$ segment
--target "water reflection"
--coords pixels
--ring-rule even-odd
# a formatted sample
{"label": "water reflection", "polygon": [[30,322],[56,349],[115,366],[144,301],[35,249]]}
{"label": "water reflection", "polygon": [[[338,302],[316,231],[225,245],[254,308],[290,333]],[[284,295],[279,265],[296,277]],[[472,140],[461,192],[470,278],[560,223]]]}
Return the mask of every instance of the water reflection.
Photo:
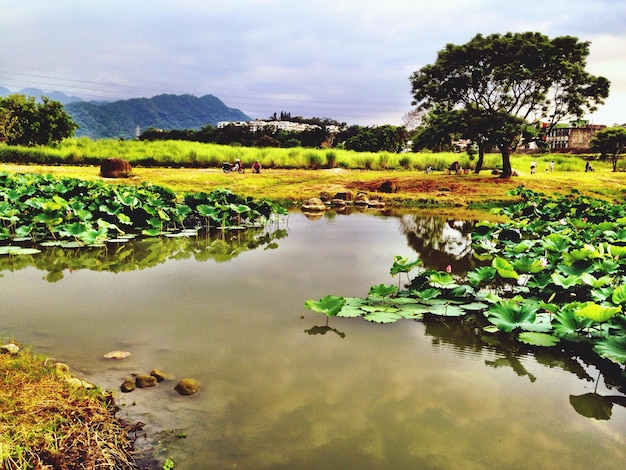
{"label": "water reflection", "polygon": [[472,221],[454,220],[449,220],[433,217],[421,217],[417,215],[404,215],[401,219],[401,229],[407,238],[410,245],[420,256],[425,266],[443,271],[449,265],[455,273],[463,273],[473,268],[473,259],[470,255],[472,250],[471,243],[471,236],[474,224]]}
{"label": "water reflection", "polygon": [[[372,285],[395,282],[389,273],[394,254],[415,258],[413,239],[427,236],[425,230],[404,230],[421,224],[413,217],[354,215],[332,215],[313,221],[295,213],[279,227],[257,233],[258,245],[242,236],[238,249],[224,252],[228,262],[201,262],[223,258],[209,247],[213,241],[189,239],[135,241],[110,249],[122,251],[92,257],[76,252],[28,257],[23,266],[19,257],[2,259],[0,318],[4,332],[66,363],[90,380],[116,391],[126,375],[158,368],[178,378],[189,376],[200,380],[201,392],[191,397],[178,397],[171,382],[116,397],[125,413],[146,423],[151,435],[179,429],[188,438],[172,440],[157,457],[172,457],[178,468],[392,469],[401,468],[592,468],[600,461],[604,468],[620,468],[626,458],[626,411],[622,404],[623,368],[584,352],[558,348],[536,349],[486,336],[471,321],[443,319],[423,322],[404,320],[385,326],[360,319],[332,318],[326,328],[323,315],[303,310],[304,300],[328,295],[364,296]],[[445,258],[443,266],[462,261],[454,257],[465,250],[446,251],[442,236],[439,241],[421,242],[419,256],[428,251]],[[102,354],[115,348],[133,351],[130,358],[114,363],[102,359]],[[422,223],[443,236],[447,221]],[[66,274],[53,283],[42,279],[41,272]]]}

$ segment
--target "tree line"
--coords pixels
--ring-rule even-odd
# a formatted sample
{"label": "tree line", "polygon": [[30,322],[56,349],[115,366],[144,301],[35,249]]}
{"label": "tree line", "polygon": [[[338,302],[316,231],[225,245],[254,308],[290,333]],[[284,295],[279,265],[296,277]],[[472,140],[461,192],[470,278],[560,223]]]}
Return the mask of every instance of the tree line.
{"label": "tree line", "polygon": [[294,120],[286,113],[282,113],[281,119],[273,117],[269,120],[299,122],[313,126],[301,131],[289,131],[268,126],[255,130],[248,125],[230,124],[220,127],[209,125],[203,127],[199,130],[162,130],[150,128],[140,134],[139,139],[152,141],[157,140],[185,140],[226,145],[239,145],[249,147],[272,147],[290,148],[295,147],[318,148],[338,148],[363,152],[379,152],[384,151],[398,153],[406,149],[410,138],[408,131],[402,126],[387,125],[366,127],[355,125],[348,126],[344,124],[339,126],[331,120],[326,119],[322,121],[317,118]]}

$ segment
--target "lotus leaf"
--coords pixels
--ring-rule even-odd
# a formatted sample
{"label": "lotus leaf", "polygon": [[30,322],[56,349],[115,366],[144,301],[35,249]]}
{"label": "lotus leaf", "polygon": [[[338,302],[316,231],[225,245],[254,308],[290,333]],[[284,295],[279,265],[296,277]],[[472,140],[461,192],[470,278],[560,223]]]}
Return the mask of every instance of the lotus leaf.
{"label": "lotus leaf", "polygon": [[383,298],[397,293],[398,291],[398,287],[394,285],[388,285],[380,284],[370,288],[369,295]]}
{"label": "lotus leaf", "polygon": [[571,334],[578,333],[583,330],[590,327],[593,323],[591,319],[578,316],[573,308],[564,308],[554,315],[553,320],[553,326],[554,332],[560,336],[566,336]]}
{"label": "lotus leaf", "polygon": [[366,314],[363,318],[369,321],[379,323],[392,323],[402,318],[397,312],[387,311],[376,311]]}
{"label": "lotus leaf", "polygon": [[454,277],[450,274],[445,272],[434,272],[429,275],[429,279],[431,286],[435,287],[444,288],[450,289],[459,286],[455,281]]}
{"label": "lotus leaf", "polygon": [[520,328],[524,324],[532,323],[535,321],[538,304],[534,302],[530,301],[521,302],[515,299],[506,300],[500,301],[491,306],[487,312],[487,318],[489,322],[495,325],[501,330],[509,333],[515,329]]}
{"label": "lotus leaf", "polygon": [[611,298],[614,304],[625,304],[626,302],[626,284],[623,284],[615,288]]}
{"label": "lotus leaf", "polygon": [[558,272],[554,272],[551,276],[552,282],[558,286],[568,289],[582,282],[580,275],[574,275],[564,276]]}
{"label": "lotus leaf", "polygon": [[443,303],[441,304],[433,304],[428,307],[428,312],[434,315],[441,316],[446,316],[457,317],[466,315],[467,313],[464,309],[459,306],[448,303]]}
{"label": "lotus leaf", "polygon": [[571,239],[560,234],[550,234],[542,239],[542,248],[549,251],[556,252],[560,253],[567,250],[571,246],[572,242]]}
{"label": "lotus leaf", "polygon": [[513,263],[513,267],[516,272],[527,273],[537,273],[543,271],[547,266],[539,259],[527,257],[516,259]]}
{"label": "lotus leaf", "polygon": [[345,299],[345,303],[342,308],[337,315],[337,316],[341,317],[352,318],[363,316],[366,312],[360,308],[363,306],[368,305],[366,300],[361,298],[355,297],[349,297]]}
{"label": "lotus leaf", "polygon": [[588,318],[598,323],[602,323],[607,321],[615,315],[621,311],[621,306],[615,307],[610,307],[604,306],[591,302],[586,302],[579,308],[575,312],[576,315],[581,317]]}
{"label": "lotus leaf", "polygon": [[500,277],[509,279],[510,278],[514,279],[518,279],[519,275],[514,269],[512,265],[506,259],[499,257],[495,257],[492,263],[492,267],[496,269],[497,273]]}
{"label": "lotus leaf", "polygon": [[577,262],[587,260],[591,260],[596,259],[601,257],[601,254],[591,245],[586,245],[580,249],[575,249],[565,253],[563,253],[563,260],[566,265],[571,265]]}
{"label": "lotus leaf", "polygon": [[390,270],[390,274],[393,276],[400,273],[407,273],[417,266],[421,265],[421,259],[418,259],[412,262],[408,263],[408,257],[403,257],[397,254],[394,258],[394,262]]}
{"label": "lotus leaf", "polygon": [[479,285],[484,282],[488,282],[494,279],[496,273],[496,269],[492,267],[487,266],[483,266],[468,272],[468,279],[471,285],[475,287]]}
{"label": "lotus leaf", "polygon": [[535,346],[550,347],[554,346],[559,343],[560,339],[554,336],[545,333],[537,332],[523,332],[518,335],[518,340],[526,344]]}
{"label": "lotus leaf", "polygon": [[626,336],[611,336],[600,341],[594,346],[594,350],[601,356],[618,363],[622,363],[626,362]]}
{"label": "lotus leaf", "polygon": [[345,303],[345,299],[342,297],[329,295],[322,298],[319,301],[315,301],[311,299],[306,300],[304,306],[308,309],[321,313],[323,313],[328,317],[332,317],[337,315],[342,309]]}

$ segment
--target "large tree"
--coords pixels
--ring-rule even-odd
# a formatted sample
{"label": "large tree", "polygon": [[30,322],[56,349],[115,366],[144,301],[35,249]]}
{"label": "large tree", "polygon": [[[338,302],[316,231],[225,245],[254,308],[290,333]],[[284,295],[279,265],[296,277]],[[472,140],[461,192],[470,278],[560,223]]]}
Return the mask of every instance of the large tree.
{"label": "large tree", "polygon": [[613,171],[617,171],[617,163],[626,145],[626,128],[622,127],[609,127],[598,131],[591,139],[589,143],[590,150],[595,151],[600,153],[600,159],[610,159],[612,163]]}
{"label": "large tree", "polygon": [[40,145],[48,145],[59,142],[65,138],[72,136],[78,127],[65,111],[62,104],[43,96],[40,103],[36,102],[34,97],[27,97],[18,93],[4,98],[0,98],[0,141],[12,145],[23,145],[27,146]]}
{"label": "large tree", "polygon": [[511,176],[510,154],[528,124],[544,121],[548,124],[546,131],[562,120],[582,117],[587,112],[592,112],[608,96],[609,82],[606,78],[590,75],[585,69],[589,48],[589,42],[579,42],[577,38],[566,36],[551,39],[541,33],[521,33],[493,34],[488,36],[478,35],[464,45],[449,44],[439,52],[435,63],[427,65],[411,75],[413,103],[421,110],[429,111],[438,107],[449,110],[460,110],[472,117],[473,131],[498,147],[502,156],[503,177]]}

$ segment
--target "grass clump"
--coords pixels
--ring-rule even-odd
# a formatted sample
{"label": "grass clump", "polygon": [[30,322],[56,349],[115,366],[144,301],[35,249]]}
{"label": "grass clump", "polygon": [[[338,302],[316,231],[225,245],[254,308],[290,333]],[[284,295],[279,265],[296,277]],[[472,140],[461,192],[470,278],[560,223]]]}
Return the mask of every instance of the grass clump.
{"label": "grass clump", "polygon": [[128,438],[130,427],[115,417],[117,410],[112,397],[95,388],[86,387],[87,383],[68,375],[66,367],[56,367],[49,360],[22,349],[18,353],[0,352],[0,468],[5,470],[30,469],[65,469],[74,468],[133,469],[137,468],[131,456],[133,441]]}

